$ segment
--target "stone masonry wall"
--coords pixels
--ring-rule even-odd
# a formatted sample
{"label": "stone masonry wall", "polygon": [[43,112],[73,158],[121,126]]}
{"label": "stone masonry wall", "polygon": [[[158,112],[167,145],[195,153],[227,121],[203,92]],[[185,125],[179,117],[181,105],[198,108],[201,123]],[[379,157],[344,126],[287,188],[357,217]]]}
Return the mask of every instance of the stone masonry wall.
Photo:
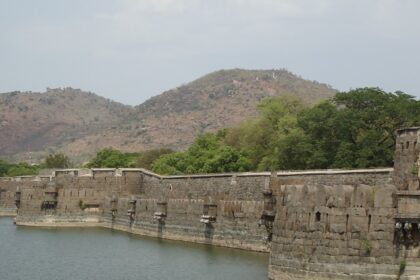
{"label": "stone masonry wall", "polygon": [[414,190],[419,188],[419,168],[420,160],[419,162],[420,144],[420,130],[417,128],[408,128],[406,129],[402,129],[397,131],[397,141],[395,149],[394,160],[394,170],[395,170],[393,179],[394,183],[399,190]]}
{"label": "stone masonry wall", "polygon": [[15,196],[16,189],[16,185],[13,181],[12,183],[12,178],[0,178],[0,217],[3,216],[16,216]]}
{"label": "stone masonry wall", "polygon": [[17,225],[78,226],[102,226],[150,236],[218,245],[237,248],[268,252],[269,244],[265,227],[257,225],[264,207],[262,188],[270,184],[270,173],[248,174],[228,174],[204,176],[172,177],[161,176],[142,170],[101,170],[95,169],[90,171],[82,170],[60,171],[51,177],[12,178],[0,184],[2,189],[9,188],[8,197],[1,200],[3,204],[8,203],[14,210],[18,204],[16,221]]}
{"label": "stone masonry wall", "polygon": [[47,226],[100,226],[154,237],[210,244],[257,251],[270,252],[269,279],[420,279],[420,229],[419,144],[420,128],[398,130],[394,169],[334,170],[291,172],[219,174],[184,176],[161,176],[142,169],[124,169],[58,170],[51,176],[0,178],[0,215],[16,215],[16,225]]}
{"label": "stone masonry wall", "polygon": [[287,175],[277,177],[272,185],[273,190],[277,198],[277,208],[276,219],[274,224],[269,273],[271,279],[396,279],[399,267],[399,259],[395,257],[394,236],[394,218],[397,211],[395,197],[396,187],[392,184],[390,171],[384,170],[380,172],[371,172],[353,174],[337,173]]}
{"label": "stone masonry wall", "polygon": [[100,226],[155,237],[203,243],[257,251],[270,252],[269,279],[420,279],[420,187],[419,180],[420,128],[400,129],[397,133],[394,169],[332,170],[292,172],[219,174],[186,176],[161,176],[142,169],[126,169],[58,170],[51,176],[0,178],[0,215],[16,215],[16,225],[47,226]]}
{"label": "stone masonry wall", "polygon": [[[266,232],[264,228],[258,226],[258,222],[263,210],[263,200],[261,188],[265,184],[269,184],[269,175],[261,174],[250,176],[234,176],[230,175],[218,176],[165,177],[159,178],[149,174],[143,174],[143,189],[141,193],[135,193],[120,196],[116,194],[107,197],[104,209],[105,213],[104,218],[107,226],[150,236],[212,244],[230,247],[262,251],[269,251],[268,244],[264,239]],[[203,216],[214,216],[215,221],[207,223],[203,222]],[[115,203],[117,210],[112,218],[112,198],[118,202]],[[133,218],[130,220],[129,210],[134,208]],[[163,213],[160,220],[155,214]]]}
{"label": "stone masonry wall", "polygon": [[392,182],[392,169],[344,171],[323,171],[227,174],[184,176],[160,176],[140,169],[104,170],[62,170],[50,177],[16,178],[2,180],[0,188],[8,190],[8,198],[1,201],[11,206],[17,201],[18,206],[17,225],[76,226],[101,226],[149,236],[218,245],[243,249],[270,252],[269,276],[273,279],[339,279],[370,279],[372,273],[380,279],[395,279],[400,259],[394,245],[394,218],[396,214],[396,188]]}
{"label": "stone masonry wall", "polygon": [[269,274],[272,279],[344,279],[377,279],[395,279],[401,257],[395,245],[394,234],[394,220],[397,212],[396,188],[393,184],[392,169],[345,171],[321,171],[262,173],[225,174],[195,176],[161,176],[142,170],[125,169],[121,170],[82,170],[60,171],[49,177],[27,177],[3,179],[0,183],[2,191],[0,210],[18,208],[17,225],[78,226],[101,226],[150,236],[225,246],[250,250],[271,251],[270,257]]}

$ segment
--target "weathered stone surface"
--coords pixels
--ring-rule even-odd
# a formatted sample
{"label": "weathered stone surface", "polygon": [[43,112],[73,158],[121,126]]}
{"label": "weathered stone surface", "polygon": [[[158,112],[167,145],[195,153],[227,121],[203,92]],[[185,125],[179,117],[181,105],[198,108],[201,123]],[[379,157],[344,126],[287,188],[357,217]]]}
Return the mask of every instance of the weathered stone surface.
{"label": "weathered stone surface", "polygon": [[420,192],[413,166],[418,165],[419,147],[417,143],[420,134],[418,128],[399,131],[398,135],[394,169],[364,170],[334,170],[295,172],[225,174],[185,176],[160,176],[141,169],[71,170],[56,171],[55,176],[0,178],[0,215],[17,215],[16,220],[17,225],[50,226],[101,226],[149,236],[252,250],[270,252],[269,278],[274,279],[396,279],[403,258],[407,264],[404,274],[398,279],[420,279],[420,272],[413,264],[419,262],[420,250]]}

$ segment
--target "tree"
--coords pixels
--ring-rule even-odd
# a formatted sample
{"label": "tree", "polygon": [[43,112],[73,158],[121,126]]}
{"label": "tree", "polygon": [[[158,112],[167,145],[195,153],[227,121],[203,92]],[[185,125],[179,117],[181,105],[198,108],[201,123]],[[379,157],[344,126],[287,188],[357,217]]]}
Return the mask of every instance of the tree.
{"label": "tree", "polygon": [[304,132],[311,145],[311,152],[308,156],[307,165],[304,169],[323,169],[331,167],[339,147],[349,147],[346,145],[342,145],[344,139],[347,137],[348,131],[344,126],[347,121],[339,117],[337,106],[330,101],[324,101],[313,107],[305,109],[297,117],[298,125]]}
{"label": "tree", "polygon": [[45,167],[48,168],[69,168],[71,165],[69,158],[66,155],[62,154],[50,154],[45,160]]}
{"label": "tree", "polygon": [[[281,157],[284,151],[284,141],[288,142],[293,137],[288,135],[292,133],[297,133],[297,115],[304,110],[305,106],[301,99],[291,96],[283,96],[281,97],[273,97],[264,99],[258,106],[259,117],[255,120],[250,120],[245,122],[240,125],[229,130],[226,136],[225,141],[227,144],[241,150],[245,153],[249,155],[252,170],[272,170],[294,166],[298,163],[289,162],[290,166],[283,162],[287,159]],[[296,165],[301,167],[301,164]]]}
{"label": "tree", "polygon": [[188,166],[188,165],[186,161],[186,157],[185,153],[181,152],[175,152],[177,153],[173,153],[161,156],[161,157],[153,162],[151,166],[151,169],[155,172],[159,174],[180,175],[185,174]]}
{"label": "tree", "polygon": [[258,106],[259,116],[232,128],[222,130],[215,134],[205,134],[197,137],[188,150],[161,156],[150,165],[154,171],[164,174],[184,174],[257,170],[346,168],[362,168],[392,166],[395,143],[395,131],[402,127],[416,126],[420,124],[420,102],[413,97],[402,92],[389,93],[377,88],[362,88],[338,93],[330,100],[324,101],[310,108],[294,97],[279,97],[264,99]]}
{"label": "tree", "polygon": [[98,152],[95,158],[85,166],[91,168],[122,168],[135,167],[137,156],[138,158],[138,153],[122,153],[121,151],[115,150],[111,148],[104,148]]}
{"label": "tree", "polygon": [[224,133],[223,132],[216,134],[205,134],[198,136],[192,145],[184,152],[180,152],[164,155],[152,163],[152,170],[161,174],[185,174],[208,173],[226,172],[247,171],[250,169],[250,163],[246,154],[232,147],[226,146],[223,142]]}
{"label": "tree", "polygon": [[165,148],[161,148],[159,149],[155,149],[142,152],[138,157],[136,165],[136,167],[148,169],[150,170],[153,162],[162,156],[165,155],[169,154],[174,153],[174,151],[170,149]]}
{"label": "tree", "polygon": [[278,170],[291,170],[304,169],[308,166],[308,162],[313,148],[308,138],[300,128],[294,128],[286,133],[280,134],[278,138],[270,145],[272,149],[270,153],[262,159],[258,166],[258,170],[267,170],[271,171]]}
{"label": "tree", "polygon": [[345,92],[337,93],[331,101],[324,102],[304,111],[299,115],[298,124],[309,138],[313,148],[310,164],[306,168],[361,168],[385,166],[392,166],[395,143],[395,131],[402,127],[414,126],[420,124],[420,102],[414,99],[414,97],[401,92],[389,93],[377,88],[361,88]]}
{"label": "tree", "polygon": [[6,176],[11,177],[16,176],[35,175],[39,173],[40,167],[39,165],[30,165],[27,163],[21,163],[15,164],[9,163],[3,160],[0,160],[0,177]]}
{"label": "tree", "polygon": [[39,173],[39,171],[40,167],[37,165],[30,165],[27,163],[20,163],[18,164],[13,164],[8,170],[7,176],[11,177],[16,176],[35,175]]}
{"label": "tree", "polygon": [[225,139],[226,144],[241,150],[249,156],[252,170],[305,169],[345,168],[362,168],[388,166],[392,166],[395,143],[395,131],[399,128],[420,125],[420,103],[411,96],[401,92],[389,93],[377,88],[361,88],[345,92],[337,93],[333,99],[324,101],[310,108],[305,108],[304,104],[293,98],[272,98],[266,99],[257,106],[260,116],[256,119],[247,121],[236,127],[229,129]]}
{"label": "tree", "polygon": [[3,160],[0,160],[0,177],[5,176],[6,176],[11,165],[7,162]]}

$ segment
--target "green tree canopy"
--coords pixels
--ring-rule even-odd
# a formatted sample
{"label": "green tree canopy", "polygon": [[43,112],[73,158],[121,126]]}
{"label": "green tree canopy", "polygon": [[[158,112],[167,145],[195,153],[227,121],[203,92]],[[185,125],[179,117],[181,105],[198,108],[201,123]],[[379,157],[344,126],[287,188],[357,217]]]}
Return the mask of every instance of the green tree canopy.
{"label": "green tree canopy", "polygon": [[[238,126],[228,130],[225,139],[226,144],[241,150],[245,153],[249,155],[252,170],[272,170],[287,166],[297,168],[303,167],[297,154],[295,155],[295,159],[292,164],[289,158],[284,158],[285,148],[285,143],[289,143],[299,135],[304,135],[302,131],[299,131],[297,120],[298,114],[304,110],[305,106],[301,99],[291,96],[285,96],[281,97],[273,97],[264,99],[258,106],[259,117],[257,119],[244,122]],[[301,146],[293,148],[295,153],[307,153],[299,149],[308,149],[308,147]]]}
{"label": "green tree canopy", "polygon": [[44,164],[46,168],[69,168],[71,165],[69,158],[66,155],[62,154],[51,154],[45,159],[45,163]]}
{"label": "green tree canopy", "polygon": [[260,113],[259,118],[247,122],[228,130],[225,140],[226,144],[241,150],[249,155],[252,170],[304,169],[347,168],[364,168],[371,167],[392,166],[395,143],[395,131],[399,128],[420,125],[420,103],[411,96],[401,92],[389,93],[377,88],[361,88],[345,92],[337,93],[333,99],[322,102],[312,107],[306,107],[297,99],[286,97],[267,98],[257,106]]}
{"label": "green tree canopy", "polygon": [[15,164],[2,160],[0,160],[0,177],[4,177],[5,176],[9,177],[18,176],[32,175],[36,175],[39,173],[40,167],[39,165],[31,165],[27,163],[22,162],[22,163]]}
{"label": "green tree canopy", "polygon": [[8,170],[7,175],[7,176],[11,177],[16,176],[35,175],[36,175],[39,173],[40,167],[37,165],[30,165],[27,163],[21,163],[17,164],[12,164]]}
{"label": "green tree canopy", "polygon": [[120,151],[110,148],[104,148],[98,152],[95,158],[86,165],[86,167],[91,168],[127,168],[136,166],[136,161],[139,153],[124,153]]}
{"label": "green tree canopy", "polygon": [[392,166],[396,138],[395,131],[400,128],[418,125],[420,121],[420,102],[414,99],[414,97],[401,92],[389,93],[377,88],[361,88],[347,92],[337,93],[333,100],[325,102],[306,110],[299,115],[298,123],[310,140],[312,147],[311,158],[307,168],[360,168],[386,166]]}
{"label": "green tree canopy", "polygon": [[136,167],[142,168],[146,169],[151,170],[151,166],[153,162],[154,161],[160,157],[164,155],[174,153],[174,151],[170,149],[165,148],[162,148],[158,149],[154,149],[145,151],[140,153],[137,160]]}
{"label": "green tree canopy", "polygon": [[[168,149],[158,149],[136,153],[125,153],[109,148],[100,150],[94,159],[85,166],[90,167],[108,167],[112,168],[135,167],[149,168],[160,174],[185,174],[230,172],[260,170],[320,169],[331,168],[362,168],[392,166],[396,138],[395,131],[400,128],[420,125],[420,102],[413,97],[402,92],[389,93],[377,88],[362,88],[338,93],[331,100],[327,100],[311,107],[306,106],[300,99],[293,97],[275,97],[264,99],[258,106],[259,116],[228,129],[224,129],[215,134],[205,134],[198,136],[190,147],[185,152],[174,152]],[[11,164],[0,160],[0,176],[15,176],[36,174],[40,166],[32,166],[25,163]],[[66,168],[69,160],[63,155],[49,155],[45,162],[46,167]]]}
{"label": "green tree canopy", "polygon": [[0,160],[0,177],[5,176],[6,176],[11,165],[7,162],[3,160]]}
{"label": "green tree canopy", "polygon": [[250,164],[249,160],[244,153],[232,147],[227,146],[223,142],[223,132],[216,134],[205,134],[198,136],[192,145],[184,152],[178,152],[165,155],[154,161],[152,165],[152,170],[161,174],[183,174],[206,173],[244,171],[249,170]]}

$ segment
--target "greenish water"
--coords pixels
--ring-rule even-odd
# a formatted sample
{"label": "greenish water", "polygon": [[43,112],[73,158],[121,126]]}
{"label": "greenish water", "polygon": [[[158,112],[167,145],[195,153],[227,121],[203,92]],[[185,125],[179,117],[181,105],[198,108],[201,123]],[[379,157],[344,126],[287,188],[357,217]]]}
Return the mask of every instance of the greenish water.
{"label": "greenish water", "polygon": [[114,279],[129,280],[133,279],[140,280],[156,279],[191,280],[237,279],[244,280],[267,279],[268,255],[218,247],[160,240],[141,237],[105,229],[57,229],[18,227],[14,226],[11,218],[0,218],[0,280],[22,280],[31,279],[53,280],[58,279],[71,280],[94,279],[109,280]]}

